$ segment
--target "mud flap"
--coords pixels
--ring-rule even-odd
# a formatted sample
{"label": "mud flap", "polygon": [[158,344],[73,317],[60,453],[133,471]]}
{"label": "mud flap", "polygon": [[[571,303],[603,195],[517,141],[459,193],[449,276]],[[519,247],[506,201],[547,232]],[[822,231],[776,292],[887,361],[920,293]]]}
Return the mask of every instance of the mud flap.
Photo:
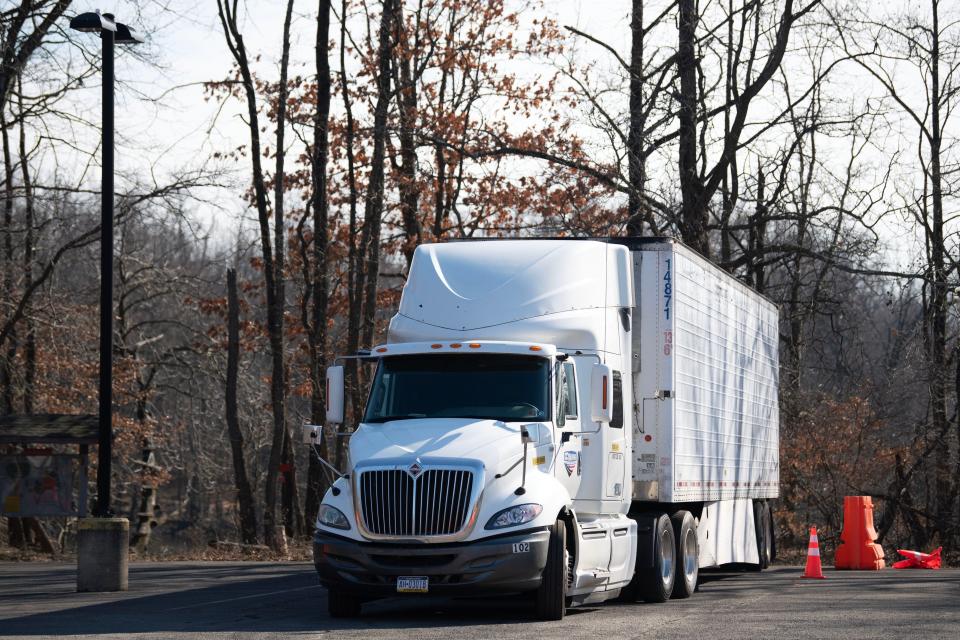
{"label": "mud flap", "polygon": [[637,544],[636,569],[648,569],[654,567],[654,559],[656,556],[656,546],[657,542],[656,531],[656,527],[659,514],[655,513],[637,514],[629,516],[637,522]]}

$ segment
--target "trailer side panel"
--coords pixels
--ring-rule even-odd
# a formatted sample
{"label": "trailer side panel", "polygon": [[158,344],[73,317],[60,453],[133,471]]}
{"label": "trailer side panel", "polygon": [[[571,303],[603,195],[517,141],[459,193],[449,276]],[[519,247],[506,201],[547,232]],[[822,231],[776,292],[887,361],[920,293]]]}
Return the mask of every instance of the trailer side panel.
{"label": "trailer side panel", "polygon": [[640,246],[635,259],[639,327],[635,328],[634,349],[643,361],[635,369],[634,500],[660,502],[700,502],[746,498],[774,498],[779,494],[778,333],[778,310],[771,302],[680,243],[668,242]]}

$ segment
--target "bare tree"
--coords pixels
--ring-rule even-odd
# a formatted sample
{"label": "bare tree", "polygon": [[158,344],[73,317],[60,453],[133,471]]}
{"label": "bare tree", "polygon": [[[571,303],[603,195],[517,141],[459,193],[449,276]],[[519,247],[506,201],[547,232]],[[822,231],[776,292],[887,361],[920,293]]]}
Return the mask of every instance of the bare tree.
{"label": "bare tree", "polygon": [[[272,366],[271,389],[271,405],[273,420],[273,437],[270,452],[270,461],[266,473],[264,524],[265,539],[271,548],[278,548],[280,541],[277,536],[277,495],[280,467],[283,460],[285,442],[289,442],[287,430],[283,322],[284,315],[283,262],[285,235],[282,200],[283,188],[283,135],[282,116],[277,116],[281,123],[277,128],[277,168],[274,176],[276,195],[281,200],[273,205],[273,236],[271,240],[271,213],[264,171],[261,161],[263,151],[260,139],[260,107],[248,54],[238,23],[239,0],[217,0],[218,13],[227,46],[237,67],[245,99],[250,138],[250,153],[252,173],[253,197],[258,216],[267,308],[267,322]],[[282,45],[284,53],[278,102],[279,113],[286,113],[286,71],[289,52],[290,25],[293,1],[289,0],[286,7]]]}
{"label": "bare tree", "polygon": [[231,269],[227,271],[227,298],[228,302],[227,317],[228,331],[225,400],[225,410],[232,457],[234,478],[237,494],[241,539],[245,544],[257,544],[257,526],[253,495],[246,468],[246,459],[244,451],[244,439],[238,416],[237,396],[240,346],[239,318],[240,314],[236,271]]}
{"label": "bare tree", "polygon": [[[310,293],[304,296],[303,323],[307,333],[310,367],[311,395],[311,423],[320,425],[325,419],[325,391],[323,382],[328,359],[327,336],[329,292],[328,281],[329,277],[327,255],[329,240],[329,204],[327,192],[327,180],[329,141],[329,122],[332,85],[328,49],[330,37],[330,15],[333,9],[330,0],[319,0],[318,7],[315,50],[316,83],[317,104],[313,122],[314,132],[311,153],[311,203],[313,214],[313,233],[312,272],[305,274],[305,281],[310,287]],[[314,524],[324,488],[321,484],[323,469],[314,456],[310,456],[305,507],[305,520],[308,527]],[[327,442],[322,442],[320,454],[327,456]],[[312,304],[309,320],[306,309],[308,301]]]}
{"label": "bare tree", "polygon": [[[948,418],[948,392],[949,372],[947,342],[947,294],[950,279],[956,277],[956,261],[950,258],[947,248],[945,200],[953,191],[950,175],[943,170],[946,157],[945,138],[950,119],[959,104],[957,97],[957,77],[960,72],[960,41],[956,32],[956,18],[943,20],[940,0],[929,0],[925,11],[918,8],[896,19],[877,19],[867,14],[858,15],[855,21],[834,19],[842,45],[858,64],[884,91],[887,99],[919,134],[917,153],[922,181],[921,193],[908,195],[905,208],[912,212],[924,238],[925,257],[923,301],[924,315],[924,343],[926,356],[931,431],[925,436],[936,443],[934,482],[933,531],[944,537],[960,532],[954,515],[960,490],[957,473],[960,468],[960,451],[952,451],[948,437],[952,421]],[[919,81],[925,90],[921,95],[907,87]],[[960,441],[960,420],[956,421],[955,437]],[[902,72],[905,63],[913,73],[912,77]],[[872,51],[864,47],[869,41]]]}

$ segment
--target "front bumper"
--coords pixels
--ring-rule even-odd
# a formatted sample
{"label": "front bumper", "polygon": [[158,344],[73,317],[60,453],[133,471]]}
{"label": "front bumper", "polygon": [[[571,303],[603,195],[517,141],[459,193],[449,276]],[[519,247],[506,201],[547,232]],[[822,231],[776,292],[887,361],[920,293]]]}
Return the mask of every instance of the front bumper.
{"label": "front bumper", "polygon": [[411,544],[359,542],[320,531],[314,535],[314,560],[322,585],[366,597],[381,597],[396,595],[396,577],[401,576],[429,576],[429,595],[477,595],[531,591],[539,587],[542,572],[546,564],[549,533],[546,529],[527,530],[469,542],[440,544],[418,543]]}

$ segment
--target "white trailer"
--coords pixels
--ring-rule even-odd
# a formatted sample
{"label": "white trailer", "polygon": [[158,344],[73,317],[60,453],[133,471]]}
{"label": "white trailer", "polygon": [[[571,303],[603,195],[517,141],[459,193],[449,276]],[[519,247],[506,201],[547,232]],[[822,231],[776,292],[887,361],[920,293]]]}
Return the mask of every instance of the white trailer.
{"label": "white trailer", "polygon": [[[540,618],[558,619],[569,605],[620,597],[658,602],[693,595],[700,567],[743,562],[763,568],[775,554],[769,500],[779,495],[777,309],[773,304],[676,241],[662,238],[627,239],[474,241],[419,246],[387,342],[360,357],[378,362],[366,410],[349,443],[350,470],[336,481],[321,503],[314,548],[315,561],[333,616],[357,615],[366,599],[398,594],[452,594],[531,592]],[[343,423],[343,367],[328,371],[328,423]],[[306,439],[317,438],[318,428],[309,426]]]}

